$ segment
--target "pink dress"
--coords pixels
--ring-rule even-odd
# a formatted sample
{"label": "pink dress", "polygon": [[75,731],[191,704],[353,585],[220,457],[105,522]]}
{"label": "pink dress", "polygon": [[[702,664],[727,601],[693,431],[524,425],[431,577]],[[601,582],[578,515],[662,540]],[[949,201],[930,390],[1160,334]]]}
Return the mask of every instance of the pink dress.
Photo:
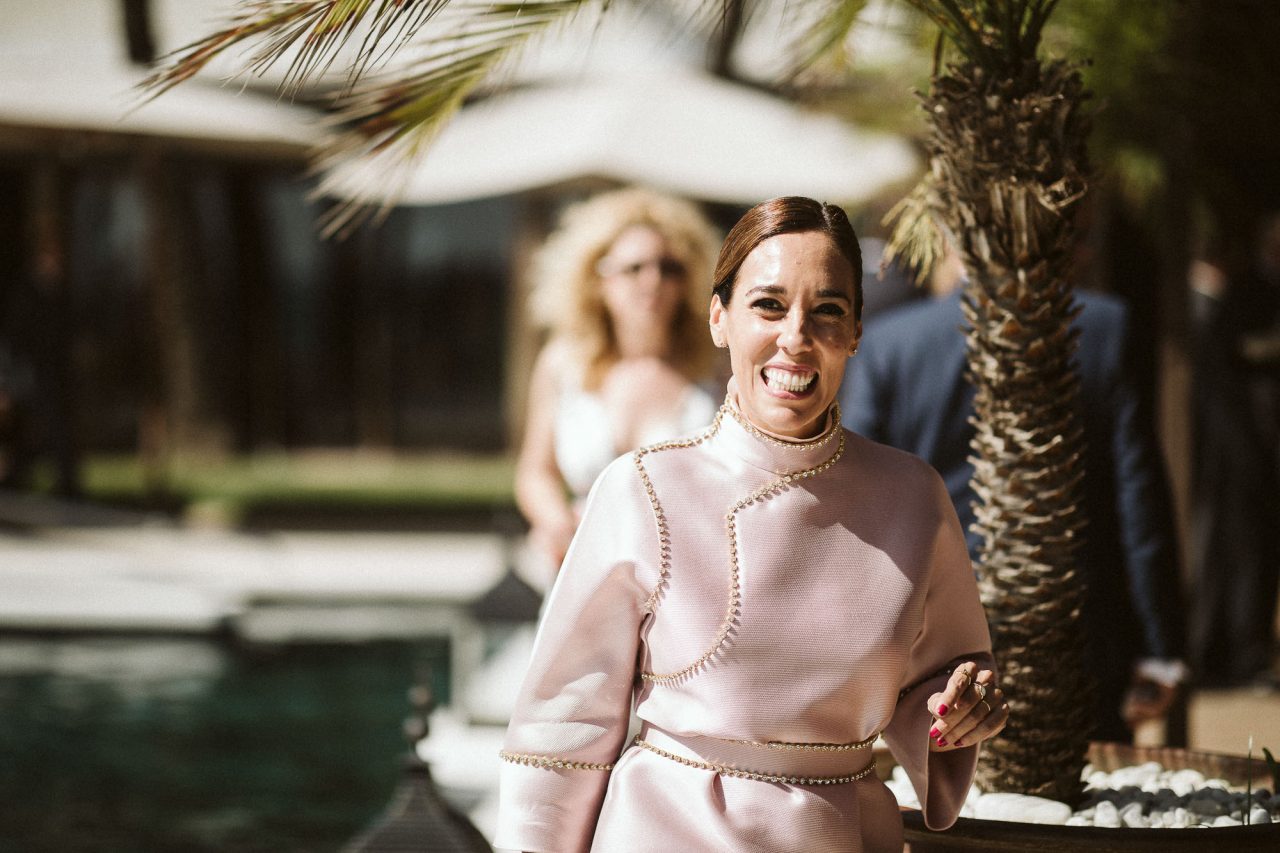
{"label": "pink dress", "polygon": [[[977,748],[929,753],[927,696],[943,688],[947,666],[969,658],[991,667],[989,636],[959,523],[939,476],[921,460],[842,430],[837,412],[823,436],[803,444],[780,440],[754,429],[729,402],[707,431],[691,439],[647,447],[614,461],[597,480],[540,627],[531,662],[504,745],[496,847],[518,851],[692,851],[902,851],[902,824],[895,799],[873,772],[870,743],[881,732],[918,791],[929,827],[945,828],[955,820],[973,777]],[[642,728],[635,741],[626,739],[632,703]]]}

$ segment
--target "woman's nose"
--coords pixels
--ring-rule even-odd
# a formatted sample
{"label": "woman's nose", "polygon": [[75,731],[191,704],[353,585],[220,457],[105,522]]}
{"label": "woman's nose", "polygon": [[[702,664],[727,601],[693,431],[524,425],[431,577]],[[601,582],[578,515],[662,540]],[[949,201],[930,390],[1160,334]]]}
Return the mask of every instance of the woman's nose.
{"label": "woman's nose", "polygon": [[783,327],[778,340],[779,347],[790,352],[807,350],[811,344],[811,338],[808,320],[804,312],[792,309],[782,321]]}

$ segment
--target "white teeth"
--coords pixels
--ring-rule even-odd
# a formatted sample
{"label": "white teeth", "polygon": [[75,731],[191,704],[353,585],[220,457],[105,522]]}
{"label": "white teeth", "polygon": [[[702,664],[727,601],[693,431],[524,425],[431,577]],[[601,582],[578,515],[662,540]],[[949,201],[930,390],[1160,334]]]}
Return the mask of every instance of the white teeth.
{"label": "white teeth", "polygon": [[765,368],[763,374],[767,384],[771,388],[795,393],[805,391],[817,377],[816,373],[804,375],[794,373],[787,371]]}

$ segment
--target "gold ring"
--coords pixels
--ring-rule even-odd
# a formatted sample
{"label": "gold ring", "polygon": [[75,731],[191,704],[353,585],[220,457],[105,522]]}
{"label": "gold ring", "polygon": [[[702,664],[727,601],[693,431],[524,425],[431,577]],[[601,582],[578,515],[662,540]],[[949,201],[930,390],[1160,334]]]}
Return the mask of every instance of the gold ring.
{"label": "gold ring", "polygon": [[987,694],[987,690],[985,686],[980,683],[974,682],[973,686],[976,692],[978,693],[980,700],[984,700]]}
{"label": "gold ring", "polygon": [[988,715],[992,714],[992,709],[985,699],[980,700],[980,702],[986,709]]}

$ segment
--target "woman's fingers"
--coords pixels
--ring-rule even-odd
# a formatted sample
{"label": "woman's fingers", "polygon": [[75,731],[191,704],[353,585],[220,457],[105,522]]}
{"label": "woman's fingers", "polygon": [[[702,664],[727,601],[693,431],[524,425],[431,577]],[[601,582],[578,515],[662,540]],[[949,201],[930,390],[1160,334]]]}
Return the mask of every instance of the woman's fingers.
{"label": "woman's fingers", "polygon": [[936,751],[971,745],[994,735],[1004,728],[1008,719],[1008,707],[1006,698],[995,682],[994,672],[987,670],[979,670],[975,663],[969,662],[956,668],[943,691],[932,696],[928,702],[935,719],[930,731],[931,749]]}
{"label": "woman's fingers", "polygon": [[956,722],[964,717],[973,703],[964,704],[964,697],[978,674],[977,664],[970,661],[958,665],[952,672],[944,689],[928,698],[927,706],[935,719],[934,725],[930,731],[931,748],[940,748],[949,746],[950,732],[955,728]]}
{"label": "woman's fingers", "polygon": [[[981,721],[969,732],[962,734],[956,734],[952,746],[962,748],[974,745],[999,734],[1005,727],[1009,718],[1009,707],[1002,692],[997,689],[994,696],[990,694],[978,707],[983,713]],[[985,710],[987,706],[991,707],[989,711]],[[998,700],[998,704],[992,703]]]}
{"label": "woman's fingers", "polygon": [[966,662],[956,667],[952,673],[945,688],[939,693],[933,694],[928,701],[928,707],[933,716],[940,719],[944,718],[953,713],[960,698],[964,692],[972,683],[978,672],[977,664],[973,662]]}

